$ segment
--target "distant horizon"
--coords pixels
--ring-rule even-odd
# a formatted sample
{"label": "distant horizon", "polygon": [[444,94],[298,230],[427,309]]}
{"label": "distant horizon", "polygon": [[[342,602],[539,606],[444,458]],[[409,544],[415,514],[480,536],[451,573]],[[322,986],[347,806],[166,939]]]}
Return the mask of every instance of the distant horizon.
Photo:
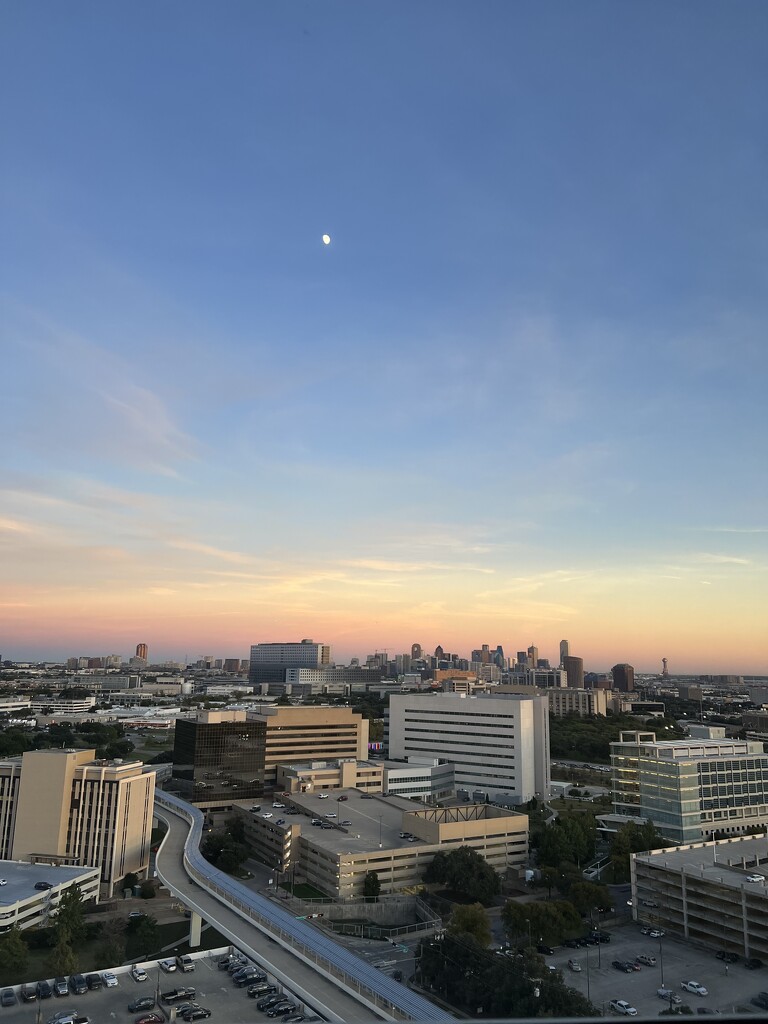
{"label": "distant horizon", "polygon": [[[150,642],[137,640],[128,653],[115,649],[96,651],[85,647],[62,654],[60,648],[41,649],[37,654],[19,653],[12,647],[0,649],[0,659],[17,662],[65,664],[68,659],[75,657],[103,658],[120,655],[126,665],[134,655],[136,644],[146,642],[148,647],[148,666],[161,666],[165,663],[176,663],[188,668],[205,656],[223,660],[235,658],[248,661],[250,656],[250,643],[243,654],[229,648],[218,654],[212,644],[196,654],[174,653],[172,647],[157,646],[158,654]],[[670,677],[697,675],[768,676],[768,666],[727,667],[708,665],[673,664],[668,657],[668,673]],[[592,658],[572,650],[571,655],[584,658],[584,672],[609,673],[615,664],[630,664],[638,675],[662,676],[661,658],[656,667],[648,667],[648,661],[639,662],[627,657],[608,659]],[[333,643],[326,638],[304,635],[292,638],[254,640],[253,643],[297,643],[304,639],[330,645],[332,662],[338,665],[347,665],[356,657],[364,668],[367,656],[385,652],[383,647],[366,649],[363,653],[345,651],[337,652]],[[549,661],[552,669],[559,668],[559,654],[549,657],[542,645],[533,644],[539,648],[540,659]],[[474,646],[469,648],[465,654],[442,643],[444,651],[467,661]],[[410,654],[411,643],[405,649],[399,650],[389,647],[388,660],[393,660],[399,654]],[[508,648],[502,643],[505,657],[514,659],[516,652],[524,647]],[[422,644],[425,657],[432,657],[436,646],[429,648]],[[497,646],[489,644],[491,651]]]}

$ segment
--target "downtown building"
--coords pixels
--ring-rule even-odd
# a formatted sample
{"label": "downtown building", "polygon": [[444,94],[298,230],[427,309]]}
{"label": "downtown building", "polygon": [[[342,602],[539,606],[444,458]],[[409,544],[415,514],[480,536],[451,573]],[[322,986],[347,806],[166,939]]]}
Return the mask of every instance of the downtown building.
{"label": "downtown building", "polygon": [[261,683],[285,683],[287,669],[322,669],[332,666],[330,645],[319,644],[310,639],[306,639],[299,642],[258,643],[250,647],[249,682],[255,686]]}
{"label": "downtown building", "polygon": [[108,897],[128,872],[146,876],[149,864],[156,773],[144,770],[142,762],[96,759],[94,750],[70,750],[42,749],[0,761],[0,859],[99,868],[102,891]]}
{"label": "downtown building", "polygon": [[619,741],[611,744],[612,797],[614,815],[624,818],[641,818],[652,822],[663,836],[675,845],[697,843],[713,834],[737,835],[755,827],[768,825],[768,757],[761,742],[730,739],[696,739],[657,741],[653,732],[621,732]]}
{"label": "downtown building", "polygon": [[547,795],[550,790],[548,700],[544,696],[510,693],[498,695],[484,694],[437,693],[425,695],[411,694],[391,696],[386,725],[389,758],[431,757],[453,762],[457,792],[476,801],[486,799],[511,806],[522,804],[537,796]]}

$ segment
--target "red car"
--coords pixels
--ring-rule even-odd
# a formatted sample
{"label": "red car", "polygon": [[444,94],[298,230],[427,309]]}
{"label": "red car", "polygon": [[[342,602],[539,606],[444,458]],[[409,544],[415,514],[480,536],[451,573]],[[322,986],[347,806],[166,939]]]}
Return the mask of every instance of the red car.
{"label": "red car", "polygon": [[156,1013],[149,1013],[136,1018],[135,1024],[164,1024],[164,1017],[163,1017]]}

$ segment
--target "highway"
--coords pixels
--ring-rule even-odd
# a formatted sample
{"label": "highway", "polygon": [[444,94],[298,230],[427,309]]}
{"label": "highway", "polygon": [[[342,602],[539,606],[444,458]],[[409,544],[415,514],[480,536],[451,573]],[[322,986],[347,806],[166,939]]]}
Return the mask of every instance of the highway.
{"label": "highway", "polygon": [[195,912],[296,993],[298,997],[329,1020],[354,1024],[376,1018],[387,1020],[451,1021],[451,1015],[375,968],[275,902],[247,888],[206,862],[199,850],[204,815],[199,810],[176,796],[157,790],[154,814],[168,825],[168,831],[156,855],[156,869],[161,882]]}

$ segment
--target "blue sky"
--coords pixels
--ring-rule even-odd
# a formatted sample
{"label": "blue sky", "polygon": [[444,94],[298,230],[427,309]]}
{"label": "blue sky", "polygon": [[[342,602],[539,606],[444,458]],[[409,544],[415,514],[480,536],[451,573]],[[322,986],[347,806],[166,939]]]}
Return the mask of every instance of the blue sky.
{"label": "blue sky", "polygon": [[417,642],[464,653],[486,641],[513,651],[534,642],[552,658],[562,637],[596,669],[626,660],[651,670],[667,655],[672,670],[768,672],[766,653],[766,140],[768,11],[763,3],[209,3],[74,4],[15,4],[2,11],[1,321],[6,390],[0,413],[2,487],[0,491],[0,652],[9,657],[129,650],[142,639],[159,655],[244,654],[252,641],[312,636],[331,643],[339,659]]}

